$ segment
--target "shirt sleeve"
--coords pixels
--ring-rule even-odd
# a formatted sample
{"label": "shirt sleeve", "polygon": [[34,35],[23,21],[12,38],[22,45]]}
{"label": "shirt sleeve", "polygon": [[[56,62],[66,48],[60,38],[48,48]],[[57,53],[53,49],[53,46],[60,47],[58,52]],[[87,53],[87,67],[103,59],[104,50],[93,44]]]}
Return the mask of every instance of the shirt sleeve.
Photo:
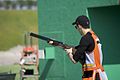
{"label": "shirt sleeve", "polygon": [[84,63],[85,59],[85,52],[87,48],[88,47],[90,42],[88,40],[85,36],[83,36],[80,41],[80,44],[74,48],[78,49],[77,50],[73,56],[73,58],[76,62],[80,61],[80,62]]}

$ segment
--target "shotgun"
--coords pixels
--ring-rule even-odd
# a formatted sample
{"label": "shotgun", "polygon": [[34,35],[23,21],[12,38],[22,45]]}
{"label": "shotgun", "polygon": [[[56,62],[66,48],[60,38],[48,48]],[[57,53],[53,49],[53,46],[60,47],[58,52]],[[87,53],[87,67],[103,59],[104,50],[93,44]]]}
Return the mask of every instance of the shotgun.
{"label": "shotgun", "polygon": [[62,42],[49,38],[48,37],[36,34],[37,33],[30,32],[29,35],[36,38],[40,39],[47,42],[48,44],[50,41],[54,42],[50,45],[61,47],[60,48],[66,49],[73,48],[73,52],[77,50],[72,46],[68,46],[70,45],[65,44]]}

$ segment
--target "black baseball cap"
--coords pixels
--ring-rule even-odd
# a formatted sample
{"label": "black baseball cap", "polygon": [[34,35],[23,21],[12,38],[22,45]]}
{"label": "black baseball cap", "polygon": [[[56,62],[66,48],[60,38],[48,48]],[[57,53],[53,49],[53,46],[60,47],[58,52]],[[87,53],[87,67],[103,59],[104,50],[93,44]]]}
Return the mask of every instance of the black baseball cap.
{"label": "black baseball cap", "polygon": [[90,22],[87,16],[83,15],[77,17],[75,22],[72,23],[72,25],[79,24],[84,28],[89,28]]}

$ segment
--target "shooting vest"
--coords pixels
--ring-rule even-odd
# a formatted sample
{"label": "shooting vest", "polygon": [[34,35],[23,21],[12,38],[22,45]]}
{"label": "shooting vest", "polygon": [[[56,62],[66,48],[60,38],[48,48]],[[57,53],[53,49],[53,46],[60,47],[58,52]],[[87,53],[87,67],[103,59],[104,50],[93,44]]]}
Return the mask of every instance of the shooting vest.
{"label": "shooting vest", "polygon": [[85,52],[86,57],[85,64],[81,67],[83,67],[83,71],[97,70],[100,69],[101,71],[105,71],[104,70],[102,66],[102,58],[103,60],[102,53],[101,46],[100,42],[98,38],[93,31],[89,32],[92,34],[92,38],[94,39],[95,46],[93,51],[91,52]]}

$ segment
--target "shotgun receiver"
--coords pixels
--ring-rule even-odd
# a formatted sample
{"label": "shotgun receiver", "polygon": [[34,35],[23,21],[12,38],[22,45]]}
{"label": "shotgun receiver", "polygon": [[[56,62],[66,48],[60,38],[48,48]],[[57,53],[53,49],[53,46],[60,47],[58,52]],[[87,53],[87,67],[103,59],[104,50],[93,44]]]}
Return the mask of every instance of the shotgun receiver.
{"label": "shotgun receiver", "polygon": [[73,53],[76,49],[75,48],[66,44],[65,44],[62,42],[55,40],[49,38],[41,35],[35,34],[37,33],[30,32],[30,36],[37,38],[38,38],[47,42],[48,44],[50,41],[54,42],[50,45],[61,47],[60,48],[66,49],[73,48]]}

